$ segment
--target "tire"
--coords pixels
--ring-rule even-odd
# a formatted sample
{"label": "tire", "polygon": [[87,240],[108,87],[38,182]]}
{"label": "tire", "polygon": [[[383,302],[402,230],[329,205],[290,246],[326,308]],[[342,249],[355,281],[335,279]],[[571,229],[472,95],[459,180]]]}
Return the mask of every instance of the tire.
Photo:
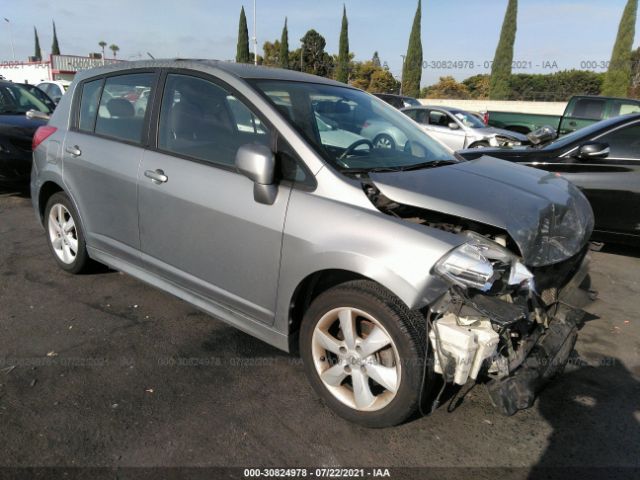
{"label": "tire", "polygon": [[394,140],[390,135],[382,133],[377,135],[373,140],[373,144],[375,148],[395,150],[396,144]]}
{"label": "tire", "polygon": [[474,143],[467,148],[471,148],[469,149],[487,148],[491,146],[490,145],[489,143],[484,141],[482,141]]}
{"label": "tire", "polygon": [[[374,282],[366,280],[358,280],[342,284],[319,295],[312,303],[304,316],[300,334],[300,351],[309,380],[315,390],[331,409],[344,418],[358,424],[373,428],[382,428],[400,424],[415,414],[419,406],[423,382],[426,339],[424,317],[416,312],[409,310],[403,302],[390,292]],[[347,324],[355,325],[355,343],[343,333],[342,323]],[[353,387],[354,383],[359,388],[360,395],[356,395]]]}
{"label": "tire", "polygon": [[91,264],[86,248],[84,232],[77,212],[68,196],[62,192],[57,192],[50,197],[45,208],[44,224],[49,247],[58,265],[67,272],[75,274],[82,273],[88,270]]}

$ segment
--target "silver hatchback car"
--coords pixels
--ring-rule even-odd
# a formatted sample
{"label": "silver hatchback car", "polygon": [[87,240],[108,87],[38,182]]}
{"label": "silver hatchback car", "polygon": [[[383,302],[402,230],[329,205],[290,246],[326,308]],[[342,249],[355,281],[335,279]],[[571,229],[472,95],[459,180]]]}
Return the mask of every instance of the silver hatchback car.
{"label": "silver hatchback car", "polygon": [[[495,405],[507,415],[531,405],[541,384],[563,368],[577,337],[575,304],[586,272],[586,249],[593,226],[592,210],[581,192],[559,176],[487,157],[467,162],[454,156],[402,113],[373,96],[338,82],[290,71],[211,61],[161,60],[113,65],[79,73],[48,123],[36,132],[31,188],[33,204],[56,262],[67,272],[80,273],[97,261],[145,281],[283,350],[301,354],[311,384],[328,405],[345,418],[370,427],[390,426],[438,405],[440,384],[483,381]],[[382,121],[401,131],[407,140],[400,148],[377,148],[359,133],[366,122]],[[324,133],[328,125],[354,140],[348,145]],[[148,101],[135,104],[136,92],[148,90]]]}

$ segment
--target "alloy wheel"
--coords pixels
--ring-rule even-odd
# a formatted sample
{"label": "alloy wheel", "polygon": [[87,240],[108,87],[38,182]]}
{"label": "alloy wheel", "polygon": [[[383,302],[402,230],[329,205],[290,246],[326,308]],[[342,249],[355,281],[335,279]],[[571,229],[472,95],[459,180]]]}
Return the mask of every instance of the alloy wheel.
{"label": "alloy wheel", "polygon": [[78,234],[75,222],[68,209],[62,203],[56,203],[51,207],[48,219],[48,231],[52,247],[57,257],[65,264],[72,264],[75,260],[78,253]]}

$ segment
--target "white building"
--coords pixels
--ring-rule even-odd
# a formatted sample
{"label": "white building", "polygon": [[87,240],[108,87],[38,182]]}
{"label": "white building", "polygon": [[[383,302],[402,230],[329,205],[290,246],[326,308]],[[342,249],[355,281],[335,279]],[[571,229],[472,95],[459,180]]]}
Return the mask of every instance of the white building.
{"label": "white building", "polygon": [[78,71],[89,69],[107,64],[122,61],[115,59],[107,59],[69,55],[50,55],[49,61],[31,62],[18,62],[10,61],[0,62],[0,75],[7,80],[18,83],[22,83],[37,84],[43,81],[50,80],[72,80],[75,75]]}

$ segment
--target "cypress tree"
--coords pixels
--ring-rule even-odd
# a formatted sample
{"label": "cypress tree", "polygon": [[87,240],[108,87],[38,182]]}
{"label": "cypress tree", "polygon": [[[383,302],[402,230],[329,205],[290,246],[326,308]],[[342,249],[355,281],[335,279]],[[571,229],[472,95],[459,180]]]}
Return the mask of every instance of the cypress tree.
{"label": "cypress tree", "polygon": [[419,96],[422,69],[423,57],[421,38],[421,0],[419,0],[410,35],[407,54],[404,60],[402,79],[402,90],[405,95],[416,97]]}
{"label": "cypress tree", "polygon": [[372,62],[374,66],[379,67],[381,66],[381,63],[378,51],[375,51],[372,58]]}
{"label": "cypress tree", "polygon": [[508,99],[510,94],[510,80],[511,76],[515,41],[517,26],[517,0],[509,0],[502,26],[499,42],[495,54],[491,72],[489,95],[491,99],[501,100]]}
{"label": "cypress tree", "polygon": [[250,63],[249,42],[247,22],[244,7],[242,7],[240,15],[236,58],[236,63]]}
{"label": "cypress tree", "polygon": [[603,85],[602,94],[609,96],[625,97],[629,94],[629,90],[631,86],[632,71],[631,58],[633,42],[635,35],[635,27],[637,12],[637,0],[628,0],[619,25],[616,41],[614,45],[608,70],[605,76]]}
{"label": "cypress tree", "polygon": [[343,12],[341,30],[339,42],[339,50],[338,63],[336,71],[336,80],[343,83],[348,83],[349,73],[349,50],[348,27],[348,21],[346,13],[346,7],[343,3]]}
{"label": "cypress tree", "polygon": [[57,35],[56,29],[55,22],[53,22],[53,40],[52,44],[51,53],[53,55],[60,55],[60,50]]}
{"label": "cypress tree", "polygon": [[41,47],[40,46],[39,38],[36,27],[34,25],[34,29],[35,45],[34,56],[36,60],[41,61],[42,59]]}
{"label": "cypress tree", "polygon": [[289,69],[289,56],[288,35],[287,18],[285,18],[285,23],[282,32],[280,46],[280,67],[284,69]]}

